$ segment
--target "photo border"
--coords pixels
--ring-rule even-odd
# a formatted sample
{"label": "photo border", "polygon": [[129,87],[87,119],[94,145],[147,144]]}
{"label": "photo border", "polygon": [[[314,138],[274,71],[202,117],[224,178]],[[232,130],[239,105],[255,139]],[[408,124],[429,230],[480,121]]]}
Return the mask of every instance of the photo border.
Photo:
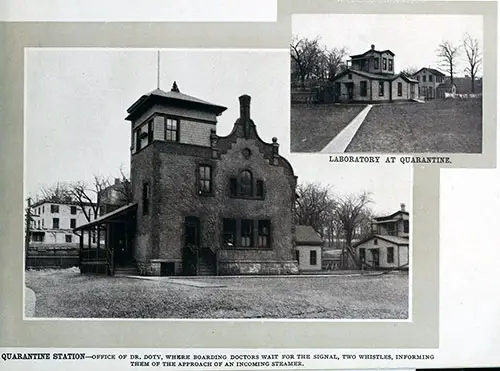
{"label": "photo border", "polygon": [[[0,346],[44,347],[141,348],[303,348],[371,349],[438,348],[439,341],[439,166],[414,166],[412,211],[413,215],[412,258],[412,322],[333,322],[323,321],[291,322],[281,321],[251,322],[251,332],[245,321],[200,321],[166,320],[134,321],[107,320],[23,321],[23,228],[24,222],[23,197],[23,141],[24,47],[217,48],[288,48],[291,31],[291,13],[362,13],[403,13],[484,14],[484,43],[491,56],[485,62],[484,73],[495,77],[484,81],[484,115],[489,121],[483,125],[483,155],[454,155],[452,167],[495,167],[496,147],[496,2],[366,3],[337,3],[324,0],[311,3],[291,0],[278,2],[278,23],[183,23],[62,23],[58,22],[0,23],[0,32],[4,33],[6,59],[0,59],[0,73],[4,83],[1,102],[4,114],[3,135],[0,140],[1,171],[0,182],[2,209],[0,216],[0,260],[8,262],[0,272],[0,297],[9,299],[1,301],[0,327],[2,331]],[[328,155],[321,160],[328,161]]]}

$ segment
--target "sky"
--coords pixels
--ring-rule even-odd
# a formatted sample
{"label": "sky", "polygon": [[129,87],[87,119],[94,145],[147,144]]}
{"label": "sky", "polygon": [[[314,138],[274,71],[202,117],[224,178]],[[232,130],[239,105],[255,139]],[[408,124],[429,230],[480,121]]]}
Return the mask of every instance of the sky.
{"label": "sky", "polygon": [[[25,91],[25,195],[35,196],[40,187],[58,182],[91,181],[94,174],[119,177],[121,167],[128,173],[130,164],[130,123],[124,120],[127,108],[142,95],[155,89],[157,85],[157,49],[65,49],[31,48],[26,50]],[[290,154],[289,50],[246,51],[242,50],[175,50],[161,49],[160,54],[160,88],[169,91],[175,79],[181,92],[229,108],[218,118],[217,135],[228,135],[239,114],[239,96],[246,94],[251,95],[251,116],[262,139],[268,142],[276,135],[280,147],[280,153],[290,161],[301,183],[315,182],[331,186],[337,194],[371,192],[373,201],[372,208],[378,215],[398,210],[401,202],[411,208],[411,167],[399,164],[389,165],[336,164],[328,162],[328,155],[310,154]]]}
{"label": "sky", "polygon": [[[419,68],[426,67],[439,68],[439,61],[436,51],[442,41],[447,40],[456,45],[461,45],[462,36],[467,32],[473,37],[479,40],[481,51],[483,43],[483,20],[481,15],[396,15],[346,14],[309,14],[307,15],[292,15],[292,33],[301,37],[314,38],[320,35],[322,43],[331,48],[347,47],[349,55],[361,54],[370,49],[372,44],[379,50],[390,49],[395,55],[395,68],[396,72],[411,66]],[[463,51],[457,61],[457,76],[464,76],[464,70],[466,66],[466,56]],[[481,69],[477,77],[482,76]]]}

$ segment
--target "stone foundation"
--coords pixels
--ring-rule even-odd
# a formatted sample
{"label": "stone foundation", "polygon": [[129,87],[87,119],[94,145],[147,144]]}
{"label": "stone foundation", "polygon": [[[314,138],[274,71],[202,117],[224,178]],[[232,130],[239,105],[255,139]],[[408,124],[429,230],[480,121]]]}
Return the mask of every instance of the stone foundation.
{"label": "stone foundation", "polygon": [[[166,260],[155,259],[148,261],[137,262],[137,268],[139,275],[148,276],[174,275],[180,275],[182,270],[182,263],[175,261],[174,262]],[[162,272],[162,263],[171,264],[170,268],[173,272]]]}
{"label": "stone foundation", "polygon": [[241,261],[239,262],[219,262],[219,275],[280,275],[299,274],[298,263],[295,261],[262,262],[262,261],[257,262]]}

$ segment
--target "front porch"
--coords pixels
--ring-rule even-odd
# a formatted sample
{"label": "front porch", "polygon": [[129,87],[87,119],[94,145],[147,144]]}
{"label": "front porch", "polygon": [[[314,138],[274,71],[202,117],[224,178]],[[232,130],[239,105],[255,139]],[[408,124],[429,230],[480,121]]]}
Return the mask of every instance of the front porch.
{"label": "front porch", "polygon": [[73,230],[79,237],[79,265],[81,273],[103,273],[109,275],[114,275],[119,271],[125,271],[128,273],[137,273],[134,258],[134,241],[136,225],[136,216],[137,204],[129,204],[102,216],[91,222],[78,227]]}

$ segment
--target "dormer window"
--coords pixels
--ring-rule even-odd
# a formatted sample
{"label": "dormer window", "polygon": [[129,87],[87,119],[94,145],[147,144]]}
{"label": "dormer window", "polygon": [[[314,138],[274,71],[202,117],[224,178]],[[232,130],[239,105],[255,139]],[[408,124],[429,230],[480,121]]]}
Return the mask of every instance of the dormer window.
{"label": "dormer window", "polygon": [[383,58],[383,70],[387,70],[387,58]]}
{"label": "dormer window", "polygon": [[374,69],[379,69],[379,59],[380,58],[376,57],[374,59]]}
{"label": "dormer window", "polygon": [[179,121],[178,119],[166,118],[165,127],[165,140],[167,141],[171,141],[178,142],[179,140]]}

